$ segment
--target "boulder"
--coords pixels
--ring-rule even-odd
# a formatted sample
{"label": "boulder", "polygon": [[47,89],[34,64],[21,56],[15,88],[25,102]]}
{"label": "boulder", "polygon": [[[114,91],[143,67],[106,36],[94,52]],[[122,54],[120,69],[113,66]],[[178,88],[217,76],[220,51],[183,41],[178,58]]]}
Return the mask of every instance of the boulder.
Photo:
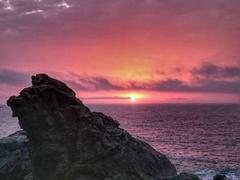
{"label": "boulder", "polygon": [[214,176],[213,180],[228,180],[226,176],[222,174],[218,174]]}
{"label": "boulder", "polygon": [[192,174],[186,173],[182,172],[184,173],[181,173],[178,175],[170,177],[161,178],[158,180],[202,180],[197,176]]}
{"label": "boulder", "polygon": [[31,164],[30,160],[27,146],[28,142],[28,140],[24,131],[19,131],[7,137],[0,139],[0,179],[7,180],[24,180],[25,176],[27,176],[31,171]]}
{"label": "boulder", "polygon": [[127,132],[119,127],[119,123],[110,117],[98,112],[91,112],[76,96],[74,92],[62,82],[54,79],[45,74],[39,74],[32,77],[32,86],[22,90],[19,96],[10,97],[7,103],[12,109],[14,117],[18,117],[21,128],[26,131],[29,142],[29,149],[32,166],[32,175],[27,170],[24,175],[28,174],[27,178],[31,177],[35,180],[155,180],[162,177],[172,176],[176,176],[176,169],[166,157],[166,156],[158,152],[146,143],[133,137]]}

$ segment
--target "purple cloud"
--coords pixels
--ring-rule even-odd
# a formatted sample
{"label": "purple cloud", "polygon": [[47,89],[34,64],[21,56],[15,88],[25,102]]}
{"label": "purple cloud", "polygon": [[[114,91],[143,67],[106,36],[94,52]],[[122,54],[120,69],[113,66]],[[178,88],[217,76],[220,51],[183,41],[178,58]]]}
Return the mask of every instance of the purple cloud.
{"label": "purple cloud", "polygon": [[29,84],[29,80],[31,76],[25,73],[19,72],[14,70],[8,69],[0,69],[0,84],[3,84],[13,86],[25,86]]}
{"label": "purple cloud", "polygon": [[240,67],[234,66],[224,66],[224,67],[209,63],[206,63],[201,66],[201,67],[193,69],[192,72],[193,75],[195,76],[199,76],[203,78],[212,78],[210,79],[219,78],[240,78]]}
{"label": "purple cloud", "polygon": [[[148,91],[171,92],[192,92],[215,93],[240,93],[240,79],[229,80],[219,79],[215,79],[215,77],[233,77],[238,76],[238,71],[237,67],[229,67],[231,66],[223,67],[219,67],[215,65],[211,65],[211,68],[213,68],[213,73],[206,66],[202,66],[192,71],[193,81],[189,83],[176,79],[169,79],[150,82],[142,83],[144,82],[129,82],[125,84],[119,84],[115,83],[108,79],[103,77],[91,77],[87,76],[75,75],[75,77],[77,76],[76,80],[62,79],[65,82],[72,88],[77,91],[111,91],[118,90],[116,91],[129,90],[144,90]],[[9,69],[0,69],[0,83],[11,86],[22,87],[29,85],[30,74],[24,73]],[[204,78],[195,77],[195,76],[201,74]],[[206,71],[202,70],[206,68]],[[117,98],[115,97],[109,97],[112,98]],[[233,69],[233,72],[230,71]]]}
{"label": "purple cloud", "polygon": [[[62,38],[72,41],[76,38],[76,34],[80,39],[89,38],[100,38],[111,37],[115,35],[119,37],[119,33],[127,33],[130,29],[119,28],[119,25],[125,26],[128,23],[129,28],[136,31],[142,29],[149,31],[155,30],[157,32],[162,29],[165,29],[167,24],[169,31],[165,32],[161,31],[161,33],[177,33],[172,29],[185,29],[195,34],[201,33],[205,33],[204,27],[213,28],[219,27],[228,28],[232,31],[238,32],[239,16],[239,8],[240,2],[236,0],[231,1],[205,0],[200,1],[196,0],[188,0],[182,1],[170,0],[166,1],[152,0],[123,0],[119,1],[105,0],[55,0],[47,1],[25,0],[4,0],[0,2],[0,37],[8,41],[10,37],[14,38],[18,37],[22,40],[28,41],[29,39],[34,40],[39,40],[43,38],[58,40]],[[224,19],[227,17],[227,21]]]}
{"label": "purple cloud", "polygon": [[188,83],[178,79],[171,79],[161,80],[143,83],[144,82],[129,82],[123,85],[121,84],[117,84],[104,77],[84,77],[78,76],[78,81],[69,81],[68,84],[77,90],[82,91],[88,91],[111,90],[145,90],[149,91],[170,92],[192,92],[215,93],[240,93],[240,67],[234,66],[218,66],[214,64],[209,63],[205,63],[197,68],[191,69],[192,81]]}
{"label": "purple cloud", "polygon": [[171,92],[193,92],[216,93],[240,93],[240,82],[239,80],[235,81],[215,80],[205,79],[198,79],[193,82],[189,84],[183,81],[176,79],[172,79],[162,80],[146,83],[140,83],[134,82],[136,83],[129,82],[127,85],[115,84],[109,80],[101,77],[102,78],[98,78],[94,77],[96,78],[84,79],[85,83],[82,82],[70,81],[67,83],[75,89],[79,91],[88,91],[111,90],[144,90],[148,91]]}
{"label": "purple cloud", "polygon": [[105,96],[97,97],[99,96],[95,97],[80,97],[80,99],[84,99],[97,100],[113,100],[111,99],[115,100],[119,100],[130,99],[129,97],[125,97],[115,96]]}
{"label": "purple cloud", "polygon": [[109,82],[111,81],[107,79],[102,77],[84,77],[78,76],[78,79],[74,81],[67,81],[68,84],[73,88],[78,89],[76,90],[89,91],[107,90],[124,90],[125,88],[123,86],[114,84],[115,83]]}

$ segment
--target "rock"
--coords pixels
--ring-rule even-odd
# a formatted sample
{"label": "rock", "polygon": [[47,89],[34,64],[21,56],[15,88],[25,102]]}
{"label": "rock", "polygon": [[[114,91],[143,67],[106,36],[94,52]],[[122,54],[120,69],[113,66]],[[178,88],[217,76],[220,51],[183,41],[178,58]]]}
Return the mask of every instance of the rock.
{"label": "rock", "polygon": [[13,116],[18,117],[20,126],[26,131],[29,142],[30,153],[32,165],[32,175],[34,180],[155,180],[159,177],[176,176],[176,169],[166,157],[166,156],[156,151],[148,144],[133,137],[127,132],[119,127],[119,123],[110,117],[98,112],[91,112],[80,100],[76,98],[75,93],[63,83],[50,77],[45,74],[39,74],[32,77],[32,86],[22,90],[19,96],[10,97],[7,103],[11,108],[13,112]]}
{"label": "rock", "polygon": [[28,140],[24,131],[19,131],[7,137],[0,139],[0,179],[7,180],[24,180],[25,176],[31,172],[31,164],[28,152],[27,143],[28,145]]}
{"label": "rock", "polygon": [[33,180],[32,172],[30,173],[26,176],[25,176],[24,180]]}
{"label": "rock", "polygon": [[186,173],[180,173],[179,175],[170,177],[161,178],[158,180],[202,180],[197,176],[192,174]]}
{"label": "rock", "polygon": [[218,174],[214,176],[213,180],[227,180],[227,177],[226,176],[221,174]]}

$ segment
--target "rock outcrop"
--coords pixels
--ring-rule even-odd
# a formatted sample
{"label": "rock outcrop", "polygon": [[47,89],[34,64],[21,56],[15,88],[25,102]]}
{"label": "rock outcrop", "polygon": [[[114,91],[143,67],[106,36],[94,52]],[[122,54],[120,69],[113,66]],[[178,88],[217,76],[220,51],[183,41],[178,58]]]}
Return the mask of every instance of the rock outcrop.
{"label": "rock outcrop", "polygon": [[216,175],[215,175],[213,180],[230,180],[228,179],[227,178],[225,175],[221,174],[218,174]]}
{"label": "rock outcrop", "polygon": [[[119,128],[119,123],[110,117],[98,112],[91,112],[80,100],[76,98],[75,93],[63,83],[44,74],[39,74],[32,77],[32,86],[21,91],[19,96],[11,97],[7,102],[13,112],[13,116],[18,117],[21,128],[26,131],[29,142],[29,149],[32,166],[32,174],[34,180],[156,180],[163,177],[172,176],[176,176],[176,169],[164,155],[156,151],[148,144],[133,137],[123,129]],[[26,170],[25,176],[30,171]]]}
{"label": "rock outcrop", "polygon": [[192,174],[186,173],[180,173],[180,174],[175,176],[169,177],[160,178],[159,180],[202,180],[197,176]]}
{"label": "rock outcrop", "polygon": [[[25,132],[23,131],[19,131],[7,137],[0,139],[0,153],[1,151],[0,159],[0,179],[7,180],[33,180],[31,164],[27,146],[28,144],[28,140]],[[181,174],[175,176],[158,178],[158,180],[201,180],[195,175],[194,175],[186,173],[179,173]],[[223,180],[227,180],[225,176],[221,175],[215,175],[214,180],[218,180],[216,178],[220,180],[219,177]]]}
{"label": "rock outcrop", "polygon": [[0,139],[0,179],[5,180],[24,180],[24,179],[27,175],[31,173],[31,164],[29,156],[28,149],[27,144],[28,146],[28,140],[24,131],[19,131],[7,137]]}

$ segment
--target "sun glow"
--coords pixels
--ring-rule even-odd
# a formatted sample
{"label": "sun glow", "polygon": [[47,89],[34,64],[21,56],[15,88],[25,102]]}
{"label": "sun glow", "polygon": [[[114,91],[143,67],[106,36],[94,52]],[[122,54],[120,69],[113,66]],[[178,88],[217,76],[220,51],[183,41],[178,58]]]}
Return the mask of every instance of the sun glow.
{"label": "sun glow", "polygon": [[131,102],[134,102],[138,99],[134,96],[131,96],[130,99]]}
{"label": "sun glow", "polygon": [[122,96],[127,99],[132,103],[136,103],[137,102],[144,97],[146,97],[142,94],[136,93],[126,93],[128,94],[123,94]]}

